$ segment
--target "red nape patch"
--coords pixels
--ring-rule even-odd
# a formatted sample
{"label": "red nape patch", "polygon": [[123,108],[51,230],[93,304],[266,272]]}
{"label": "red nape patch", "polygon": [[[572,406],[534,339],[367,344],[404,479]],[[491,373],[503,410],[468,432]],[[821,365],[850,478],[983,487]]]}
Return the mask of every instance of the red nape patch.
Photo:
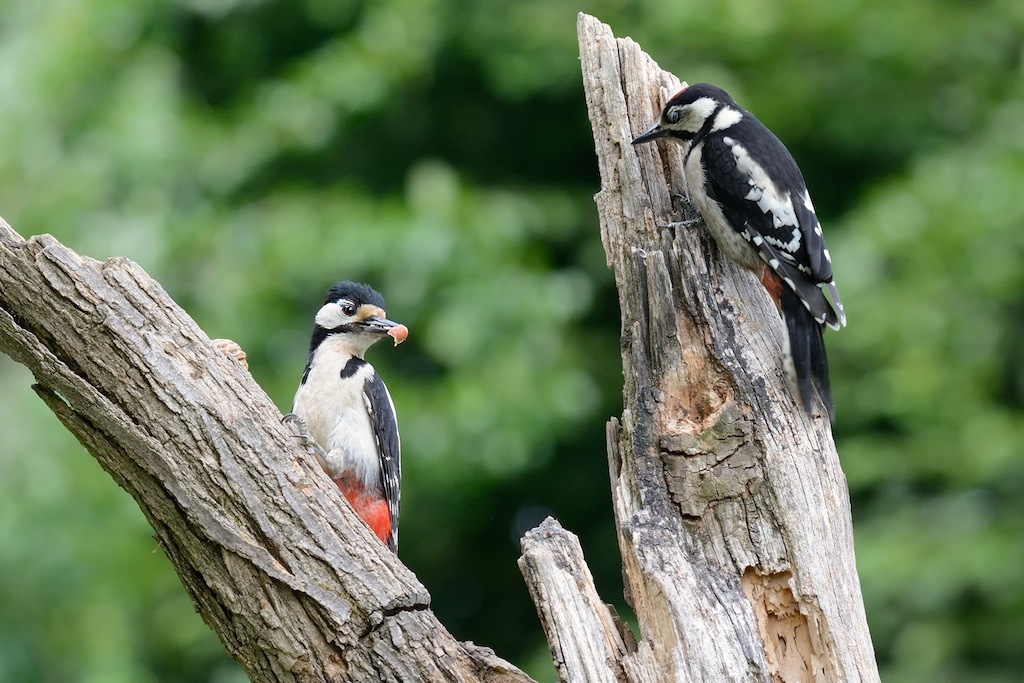
{"label": "red nape patch", "polygon": [[774,271],[767,267],[763,269],[762,282],[763,285],[771,296],[777,307],[781,309],[780,299],[783,291],[784,283]]}
{"label": "red nape patch", "polygon": [[350,477],[342,477],[335,481],[337,486],[358,516],[363,520],[383,543],[387,544],[391,530],[390,513],[386,501],[381,497],[368,493],[364,487],[357,481]]}

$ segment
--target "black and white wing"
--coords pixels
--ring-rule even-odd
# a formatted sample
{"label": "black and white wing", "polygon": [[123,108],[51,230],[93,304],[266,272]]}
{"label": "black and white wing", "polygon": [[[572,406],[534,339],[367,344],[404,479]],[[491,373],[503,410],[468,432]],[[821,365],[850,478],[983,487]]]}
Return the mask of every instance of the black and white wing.
{"label": "black and white wing", "polygon": [[364,398],[368,411],[378,451],[382,484],[385,498],[389,510],[391,531],[387,544],[392,551],[397,553],[400,510],[401,472],[400,449],[400,440],[394,404],[384,383],[375,371],[364,383]]}
{"label": "black and white wing", "polygon": [[[702,155],[707,193],[720,204],[727,219],[758,251],[761,257],[800,298],[817,322],[837,328],[845,324],[845,315],[833,281],[831,261],[815,211],[798,166],[782,142],[752,115],[746,112],[740,121],[722,134],[708,136],[703,143]],[[744,146],[739,139],[755,141],[756,147]],[[828,289],[829,297],[824,296],[823,287]],[[758,130],[743,131],[740,126]]]}

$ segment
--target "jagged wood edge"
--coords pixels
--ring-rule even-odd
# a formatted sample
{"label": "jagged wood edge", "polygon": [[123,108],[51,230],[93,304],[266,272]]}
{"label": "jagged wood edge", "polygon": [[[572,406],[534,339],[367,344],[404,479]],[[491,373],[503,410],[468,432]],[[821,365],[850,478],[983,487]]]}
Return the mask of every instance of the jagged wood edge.
{"label": "jagged wood edge", "polygon": [[[578,28],[585,89],[603,184],[596,198],[608,261],[615,273],[623,319],[624,414],[608,424],[609,465],[628,598],[637,615],[642,638],[635,649],[612,645],[603,651],[613,663],[591,675],[583,664],[595,658],[580,652],[567,654],[558,624],[605,622],[593,598],[552,600],[531,585],[562,680],[649,680],[878,681],[855,565],[848,495],[827,418],[803,414],[783,378],[780,319],[754,277],[721,260],[702,232],[667,225],[696,215],[676,200],[685,193],[679,148],[649,144],[635,151],[628,142],[658,115],[661,104],[679,88],[678,79],[662,70],[629,39],[616,40],[609,27],[581,13]],[[566,546],[558,533],[523,541],[536,556],[539,545]],[[557,582],[555,563],[531,563],[534,572]],[[579,576],[583,558],[569,551],[561,562]],[[527,575],[528,584],[543,581],[542,576]]]}

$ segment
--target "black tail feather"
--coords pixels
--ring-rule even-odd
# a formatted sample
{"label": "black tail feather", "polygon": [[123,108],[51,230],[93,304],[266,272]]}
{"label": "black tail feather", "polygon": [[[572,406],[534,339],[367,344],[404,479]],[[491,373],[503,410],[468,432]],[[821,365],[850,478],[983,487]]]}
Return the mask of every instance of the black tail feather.
{"label": "black tail feather", "polygon": [[834,419],[834,406],[829,378],[827,358],[823,338],[823,325],[816,322],[795,292],[783,285],[780,297],[780,305],[787,329],[790,356],[801,403],[810,414],[815,387],[826,408],[830,421]]}
{"label": "black tail feather", "polygon": [[811,336],[811,366],[813,381],[827,411],[830,422],[834,422],[835,408],[831,390],[827,357],[823,336],[824,326],[812,322],[816,330]]}

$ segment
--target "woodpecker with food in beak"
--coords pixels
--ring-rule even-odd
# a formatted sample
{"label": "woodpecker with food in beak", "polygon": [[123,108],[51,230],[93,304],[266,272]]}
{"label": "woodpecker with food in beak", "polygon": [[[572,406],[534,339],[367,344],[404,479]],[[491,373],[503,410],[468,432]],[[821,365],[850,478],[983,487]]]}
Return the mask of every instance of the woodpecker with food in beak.
{"label": "woodpecker with food in beak", "polygon": [[368,285],[345,281],[332,286],[316,316],[308,358],[288,421],[297,423],[300,434],[357,514],[392,551],[397,553],[401,486],[400,441],[394,405],[382,379],[363,357],[369,346],[386,337],[392,337],[396,346],[407,338],[408,328],[386,318],[384,298]]}
{"label": "woodpecker with food in beak", "polygon": [[742,108],[722,89],[704,82],[683,88],[666,103],[659,120],[632,141],[634,145],[665,137],[684,146],[684,174],[688,191],[722,253],[738,264],[759,273],[785,319],[787,366],[795,381],[803,407],[810,413],[814,387],[822,400],[831,421],[834,414],[823,335],[823,325],[838,329],[846,324],[845,314],[833,279],[830,255],[806,185],[795,160],[781,141],[753,115]]}

